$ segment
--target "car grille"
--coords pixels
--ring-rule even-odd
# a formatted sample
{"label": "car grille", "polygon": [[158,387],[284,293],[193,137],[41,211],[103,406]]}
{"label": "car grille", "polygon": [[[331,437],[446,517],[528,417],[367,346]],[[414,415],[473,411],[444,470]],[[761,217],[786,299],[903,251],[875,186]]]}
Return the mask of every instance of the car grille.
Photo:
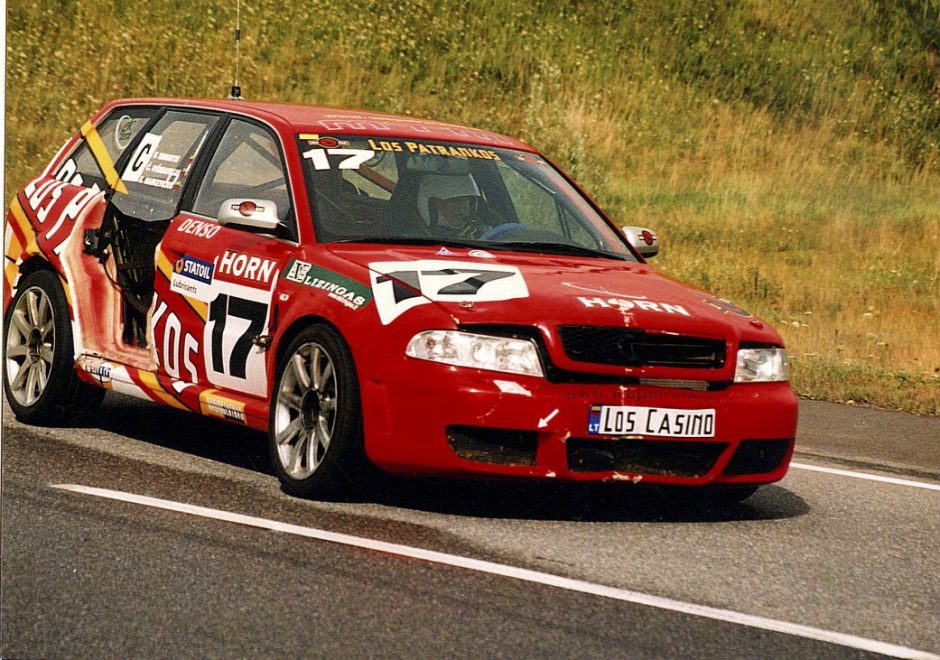
{"label": "car grille", "polygon": [[655,333],[625,328],[594,326],[560,326],[558,330],[565,353],[572,360],[597,364],[634,367],[645,366],[678,367],[706,369],[719,369],[725,364],[726,346],[723,340]]}
{"label": "car grille", "polygon": [[452,450],[461,458],[475,462],[502,465],[530,466],[536,464],[537,442],[537,433],[532,431],[466,426],[449,426],[446,431],[447,439]]}
{"label": "car grille", "polygon": [[741,442],[722,474],[727,475],[763,474],[775,471],[786,456],[793,442],[789,439],[773,439],[769,440],[745,440]]}
{"label": "car grille", "polygon": [[639,475],[653,475],[695,477],[707,474],[728,445],[720,442],[627,440],[598,440],[582,438],[572,438],[567,441],[567,454],[569,469],[574,472],[600,472],[613,471]]}

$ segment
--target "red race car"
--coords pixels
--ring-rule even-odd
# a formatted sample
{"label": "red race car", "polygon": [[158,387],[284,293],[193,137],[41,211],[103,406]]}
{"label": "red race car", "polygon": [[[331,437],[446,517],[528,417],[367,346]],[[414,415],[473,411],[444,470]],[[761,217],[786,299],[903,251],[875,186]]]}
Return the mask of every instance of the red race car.
{"label": "red race car", "polygon": [[269,432],[272,463],[287,492],[316,498],[343,489],[372,464],[390,473],[565,480],[625,480],[707,487],[738,499],[785,475],[792,453],[798,414],[781,337],[763,322],[732,303],[660,275],[644,261],[658,251],[657,237],[647,229],[616,226],[565,174],[529,146],[500,134],[404,116],[239,100],[134,99],[107,104],[66,143],[41,174],[19,191],[8,212],[5,239],[4,392],[18,420],[46,424],[92,408],[109,389]]}

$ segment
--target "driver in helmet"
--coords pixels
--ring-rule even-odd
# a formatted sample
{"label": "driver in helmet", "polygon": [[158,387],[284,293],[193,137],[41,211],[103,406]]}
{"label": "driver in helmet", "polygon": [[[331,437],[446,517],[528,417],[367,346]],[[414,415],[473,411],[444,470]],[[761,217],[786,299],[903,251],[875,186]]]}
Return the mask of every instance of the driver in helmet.
{"label": "driver in helmet", "polygon": [[423,177],[418,192],[418,210],[433,235],[442,237],[459,238],[477,238],[489,228],[489,224],[484,223],[481,218],[481,193],[471,174],[448,175],[442,174],[433,174]]}

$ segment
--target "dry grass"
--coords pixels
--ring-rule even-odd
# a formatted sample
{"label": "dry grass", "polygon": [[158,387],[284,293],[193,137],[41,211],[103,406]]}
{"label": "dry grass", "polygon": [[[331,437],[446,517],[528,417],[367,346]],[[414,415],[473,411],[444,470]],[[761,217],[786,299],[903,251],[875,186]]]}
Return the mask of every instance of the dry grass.
{"label": "dry grass", "polygon": [[[406,112],[480,126],[522,137],[565,166],[619,221],[656,228],[664,245],[658,268],[735,300],[776,325],[794,357],[794,387],[803,395],[940,415],[940,79],[940,9],[935,0],[750,2],[729,6],[694,0],[636,3],[505,0],[412,0],[405,2],[318,0],[287,5],[271,0],[243,0],[242,85],[250,97]],[[230,82],[235,1],[126,3],[116,0],[86,0],[80,3],[12,0],[8,4],[6,194],[8,198],[102,102],[115,97],[153,95],[222,96]]]}

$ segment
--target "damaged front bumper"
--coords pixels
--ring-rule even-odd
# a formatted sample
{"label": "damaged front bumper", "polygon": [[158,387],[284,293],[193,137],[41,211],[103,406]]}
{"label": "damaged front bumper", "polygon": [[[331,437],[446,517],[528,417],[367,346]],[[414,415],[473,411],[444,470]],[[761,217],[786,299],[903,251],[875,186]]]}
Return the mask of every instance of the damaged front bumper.
{"label": "damaged front bumper", "polygon": [[[780,480],[786,474],[792,454],[797,422],[797,401],[788,383],[729,384],[715,391],[700,391],[673,386],[552,383],[543,378],[525,377],[412,361],[393,379],[366,376],[362,381],[366,453],[380,468],[397,473],[465,477],[509,477],[590,481],[623,480],[682,485],[729,484],[763,484]],[[597,424],[598,411],[606,407],[622,410],[654,411],[649,417],[667,410],[681,417],[681,411],[713,411],[713,428],[698,429],[697,437],[667,437],[638,433],[603,433]]]}

